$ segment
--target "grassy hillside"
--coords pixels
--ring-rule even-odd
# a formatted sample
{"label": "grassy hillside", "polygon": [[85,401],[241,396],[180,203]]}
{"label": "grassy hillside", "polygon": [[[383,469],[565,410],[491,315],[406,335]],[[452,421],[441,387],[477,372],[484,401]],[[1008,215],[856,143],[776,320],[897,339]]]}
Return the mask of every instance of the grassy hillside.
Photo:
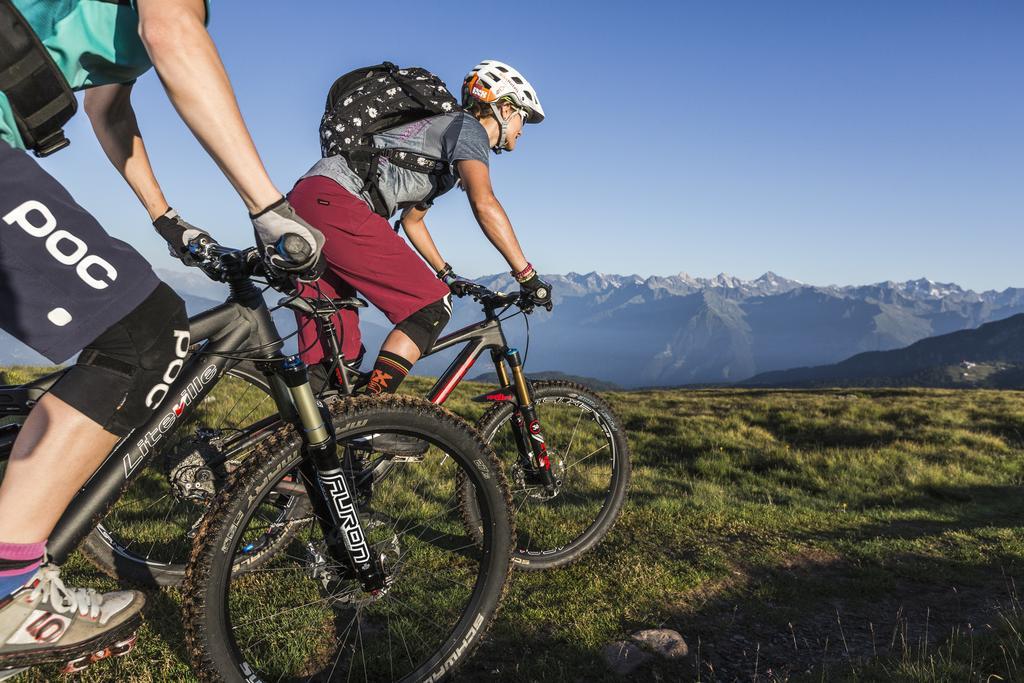
{"label": "grassy hillside", "polygon": [[742,382],[743,387],[799,387],[804,388],[850,386],[870,387],[1003,388],[1024,389],[1021,379],[1024,374],[1024,315],[1016,315],[999,321],[986,323],[975,329],[962,330],[921,340],[904,348],[862,353],[835,364],[762,373]]}
{"label": "grassy hillside", "polygon": [[[1021,679],[1024,662],[1023,619],[1016,588],[1024,560],[1024,392],[925,390],[809,391],[702,390],[607,393],[630,433],[635,465],[633,490],[625,513],[605,544],[576,566],[555,573],[514,575],[504,608],[486,643],[463,671],[462,680],[555,681],[615,681],[600,657],[605,644],[647,627],[668,627],[682,632],[690,647],[690,657],[677,664],[656,663],[636,674],[635,680],[978,680]],[[94,666],[82,680],[190,681],[177,614],[178,593],[151,593],[144,635],[137,651],[125,659]],[[78,556],[67,567],[68,582],[114,587]],[[464,385],[449,407],[475,418],[481,407],[467,402],[482,386]],[[54,671],[37,671],[16,681],[53,680]],[[429,381],[413,378],[408,391],[424,391]]]}

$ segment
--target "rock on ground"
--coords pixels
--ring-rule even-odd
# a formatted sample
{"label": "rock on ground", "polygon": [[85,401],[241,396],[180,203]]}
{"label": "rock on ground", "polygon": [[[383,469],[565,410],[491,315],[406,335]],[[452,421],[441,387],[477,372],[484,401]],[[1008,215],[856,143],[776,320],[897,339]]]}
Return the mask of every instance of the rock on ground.
{"label": "rock on ground", "polygon": [[688,656],[688,646],[682,636],[677,631],[669,629],[648,629],[632,634],[631,639],[646,650],[667,659],[678,659]]}

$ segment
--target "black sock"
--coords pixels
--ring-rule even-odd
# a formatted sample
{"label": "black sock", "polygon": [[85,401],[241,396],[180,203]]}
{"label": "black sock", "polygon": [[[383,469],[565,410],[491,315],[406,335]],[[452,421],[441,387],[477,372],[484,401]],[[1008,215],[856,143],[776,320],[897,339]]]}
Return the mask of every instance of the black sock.
{"label": "black sock", "polygon": [[383,393],[394,394],[411,369],[412,363],[401,356],[387,351],[381,351],[376,359],[366,391],[371,394],[379,394]]}

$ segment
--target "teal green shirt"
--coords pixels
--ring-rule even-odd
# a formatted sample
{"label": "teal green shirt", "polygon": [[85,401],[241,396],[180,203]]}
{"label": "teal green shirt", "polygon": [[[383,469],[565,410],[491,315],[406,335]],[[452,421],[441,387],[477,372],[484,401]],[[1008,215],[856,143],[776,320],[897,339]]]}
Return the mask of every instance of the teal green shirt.
{"label": "teal green shirt", "polygon": [[[132,82],[153,66],[138,34],[139,17],[135,7],[136,0],[12,0],[35,31],[74,91],[101,85]],[[0,139],[18,148],[25,148],[6,98],[0,91]],[[207,0],[207,18],[209,14],[209,0]]]}

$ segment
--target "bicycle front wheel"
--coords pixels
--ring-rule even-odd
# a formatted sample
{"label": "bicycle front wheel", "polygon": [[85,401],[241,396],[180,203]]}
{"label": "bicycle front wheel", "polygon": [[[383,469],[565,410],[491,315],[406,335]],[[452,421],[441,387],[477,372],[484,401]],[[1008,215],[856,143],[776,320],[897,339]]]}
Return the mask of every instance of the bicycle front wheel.
{"label": "bicycle front wheel", "polygon": [[[473,651],[493,618],[509,571],[512,535],[504,477],[493,453],[470,426],[444,409],[410,397],[360,398],[338,400],[330,407],[340,447],[350,444],[345,466],[366,541],[381,559],[387,579],[385,589],[365,592],[346,560],[330,550],[337,545],[337,531],[313,516],[287,547],[260,566],[233,572],[239,550],[265,534],[270,525],[264,515],[268,499],[304,461],[301,437],[291,426],[282,428],[254,451],[220,495],[200,529],[184,586],[186,632],[196,671],[208,681],[419,681],[443,678]],[[431,448],[422,458],[357,452],[360,437],[396,432],[429,441]],[[466,479],[479,491],[481,534],[474,540],[463,527],[456,481]]]}
{"label": "bicycle front wheel", "polygon": [[[522,464],[515,436],[516,405],[507,402],[497,404],[479,419],[477,427],[486,441],[494,448],[509,473],[517,535],[513,562],[516,567],[529,570],[542,570],[571,564],[602,541],[618,518],[627,495],[631,474],[628,444],[620,422],[608,404],[585,386],[565,381],[537,381],[532,383],[534,403],[554,475],[559,482],[555,492],[549,492]],[[466,502],[466,525],[472,531],[479,528],[474,490],[464,483],[460,491]]]}

